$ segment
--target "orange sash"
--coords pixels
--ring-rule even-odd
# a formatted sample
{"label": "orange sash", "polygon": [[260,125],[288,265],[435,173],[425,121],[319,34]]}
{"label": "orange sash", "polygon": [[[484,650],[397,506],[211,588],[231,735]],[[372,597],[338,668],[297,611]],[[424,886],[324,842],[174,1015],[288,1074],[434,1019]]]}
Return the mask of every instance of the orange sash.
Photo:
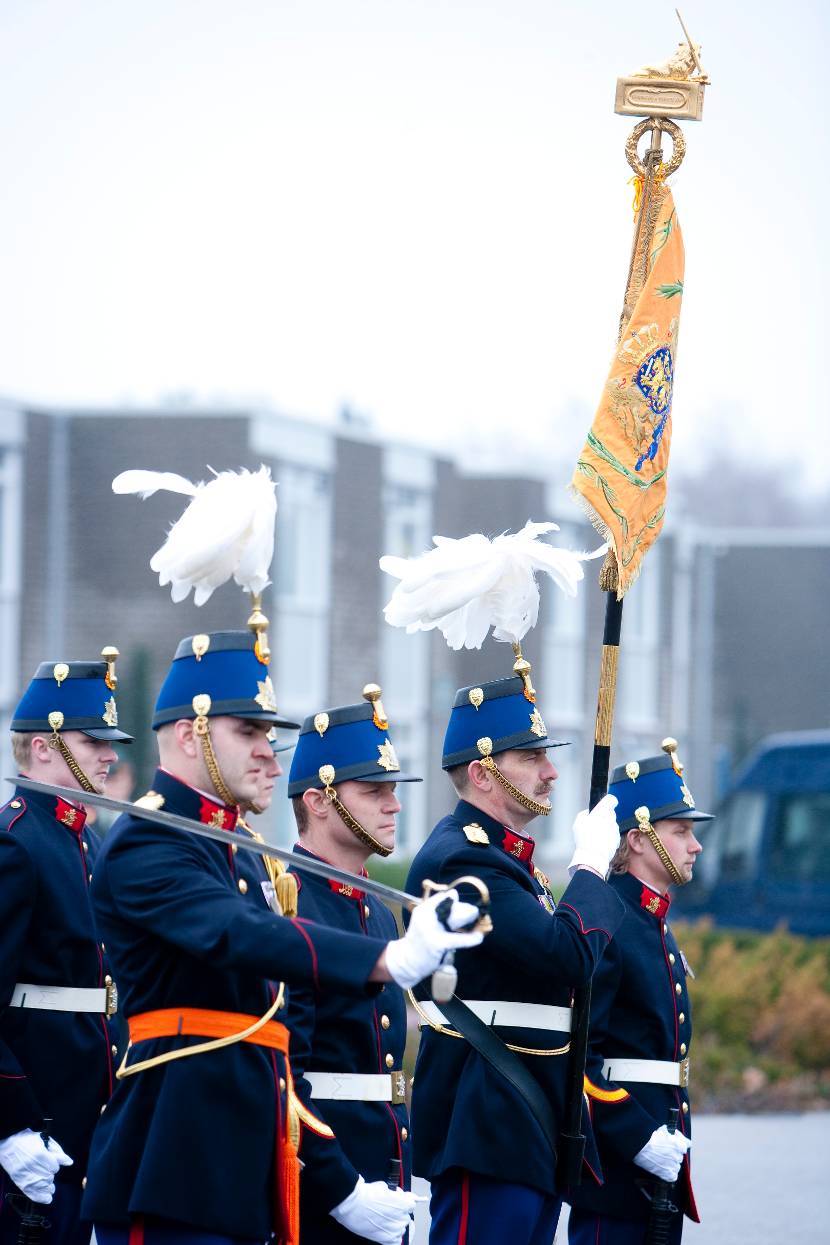
{"label": "orange sash", "polygon": [[[240,1013],[193,1008],[169,1008],[142,1013],[128,1019],[130,1045],[149,1039],[180,1036],[196,1036],[210,1039],[232,1037],[256,1023],[259,1017]],[[299,1166],[297,1148],[287,1122],[283,1135],[276,1140],[278,1210],[282,1221],[283,1233],[280,1245],[299,1245]],[[255,1032],[239,1040],[282,1052],[286,1057],[288,1082],[290,1086],[290,1069],[288,1065],[289,1031],[279,1022],[269,1021]]]}

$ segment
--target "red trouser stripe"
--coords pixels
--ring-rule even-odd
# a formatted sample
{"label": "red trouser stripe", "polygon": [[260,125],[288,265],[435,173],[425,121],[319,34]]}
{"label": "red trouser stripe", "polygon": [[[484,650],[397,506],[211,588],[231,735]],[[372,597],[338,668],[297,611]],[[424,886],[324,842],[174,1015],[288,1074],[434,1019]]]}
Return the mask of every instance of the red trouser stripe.
{"label": "red trouser stripe", "polygon": [[[469,1173],[465,1171],[463,1175],[461,1197],[461,1211],[459,1227],[458,1245],[467,1245],[467,1234],[469,1215]],[[129,1245],[134,1245],[131,1241]]]}

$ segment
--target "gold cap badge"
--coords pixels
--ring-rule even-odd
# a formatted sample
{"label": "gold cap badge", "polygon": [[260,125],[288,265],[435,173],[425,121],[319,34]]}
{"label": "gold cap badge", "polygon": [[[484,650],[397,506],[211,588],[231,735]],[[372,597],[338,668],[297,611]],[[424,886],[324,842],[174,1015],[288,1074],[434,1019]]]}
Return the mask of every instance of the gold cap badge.
{"label": "gold cap badge", "polygon": [[483,689],[476,687],[469,690],[468,697],[469,701],[477,711],[478,710],[484,699]]}
{"label": "gold cap badge", "polygon": [[379,757],[377,764],[388,772],[393,771],[398,771],[400,767],[394,748],[390,740],[386,739],[383,745],[378,745]]}
{"label": "gold cap badge", "polygon": [[60,687],[62,683],[67,677],[69,673],[69,666],[65,663],[61,662],[56,664],[53,669],[53,676],[58,686]]}
{"label": "gold cap badge", "polygon": [[315,729],[322,738],[329,726],[329,715],[325,712],[321,712],[316,714],[313,720],[313,724]]}

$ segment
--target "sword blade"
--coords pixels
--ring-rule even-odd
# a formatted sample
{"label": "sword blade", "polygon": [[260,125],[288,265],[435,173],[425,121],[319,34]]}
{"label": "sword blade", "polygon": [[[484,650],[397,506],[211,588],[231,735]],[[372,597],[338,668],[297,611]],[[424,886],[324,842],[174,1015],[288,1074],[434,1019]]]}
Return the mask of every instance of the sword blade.
{"label": "sword blade", "polygon": [[46,784],[23,776],[4,780],[21,788],[59,797],[75,804],[90,804],[184,831],[226,845],[235,844],[239,849],[263,856],[273,857],[297,869],[355,888],[411,910],[423,901],[419,898],[368,877],[356,875],[316,858],[303,856],[268,843],[261,843],[245,835],[204,825],[174,813],[151,809],[96,793],[82,791],[78,789]]}

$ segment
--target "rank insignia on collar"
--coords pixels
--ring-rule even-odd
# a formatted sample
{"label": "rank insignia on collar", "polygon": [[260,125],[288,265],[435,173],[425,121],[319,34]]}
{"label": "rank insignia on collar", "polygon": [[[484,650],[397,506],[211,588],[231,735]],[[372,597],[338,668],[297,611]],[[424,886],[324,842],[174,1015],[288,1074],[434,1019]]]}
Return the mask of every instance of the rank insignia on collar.
{"label": "rank insignia on collar", "polygon": [[112,697],[105,703],[104,712],[101,717],[108,727],[117,727],[118,723],[118,718],[116,702],[114,697]]}
{"label": "rank insignia on collar", "polygon": [[254,698],[255,702],[259,704],[263,710],[271,712],[277,712],[277,707],[275,697],[275,691],[269,674],[263,681],[257,681],[258,693]]}
{"label": "rank insignia on collar", "polygon": [[489,846],[489,837],[482,827],[477,823],[470,823],[463,827],[463,832],[468,841],[475,844],[485,846]]}
{"label": "rank insignia on collar", "polygon": [[382,745],[377,745],[379,753],[378,765],[388,772],[391,771],[398,771],[400,767],[393,745],[387,738]]}
{"label": "rank insignia on collar", "polygon": [[537,737],[542,738],[546,736],[546,726],[537,707],[530,716],[530,729]]}
{"label": "rank insignia on collar", "polygon": [[640,908],[655,917],[661,919],[666,915],[669,907],[669,901],[665,896],[661,896],[652,891],[651,888],[643,884],[640,896]]}

